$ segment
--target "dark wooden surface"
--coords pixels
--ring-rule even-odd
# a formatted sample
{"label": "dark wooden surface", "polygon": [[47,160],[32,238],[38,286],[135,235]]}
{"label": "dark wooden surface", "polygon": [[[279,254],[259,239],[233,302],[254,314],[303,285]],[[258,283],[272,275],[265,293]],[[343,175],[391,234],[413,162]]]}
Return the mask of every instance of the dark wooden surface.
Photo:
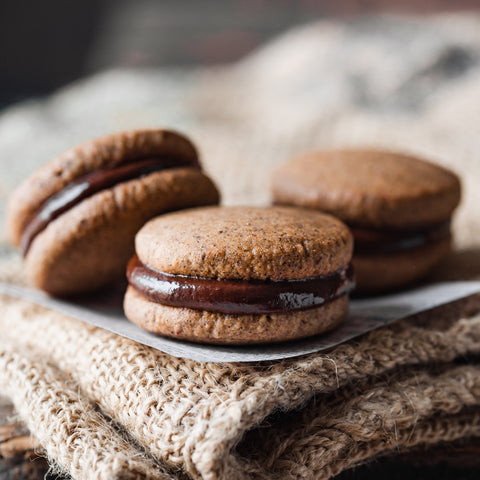
{"label": "dark wooden surface", "polygon": [[0,398],[0,480],[31,480],[48,479],[51,477],[47,476],[48,466],[46,459],[42,455],[42,449],[40,444],[31,436],[26,428],[16,417],[14,413],[13,408],[8,402]]}

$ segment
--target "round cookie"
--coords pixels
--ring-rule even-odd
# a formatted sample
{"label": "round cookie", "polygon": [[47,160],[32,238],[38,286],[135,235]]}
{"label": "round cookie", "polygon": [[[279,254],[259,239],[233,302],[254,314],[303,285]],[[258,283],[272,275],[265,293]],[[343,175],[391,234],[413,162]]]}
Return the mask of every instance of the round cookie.
{"label": "round cookie", "polygon": [[123,278],[127,261],[134,251],[134,235],[146,221],[161,213],[195,206],[219,203],[218,191],[210,179],[202,173],[195,148],[189,140],[180,134],[166,130],[136,130],[117,133],[84,143],[65,152],[45,165],[20,185],[10,198],[7,209],[7,228],[11,242],[23,250],[27,275],[33,285],[54,295],[65,295],[96,289]]}
{"label": "round cookie", "polygon": [[350,232],[343,223],[329,215],[286,207],[208,207],[176,212],[151,220],[138,233],[135,240],[136,254],[129,263],[127,274],[129,284],[124,303],[125,315],[134,323],[154,333],[191,341],[224,344],[249,344],[287,341],[318,334],[334,328],[345,318],[348,310],[348,293],[353,287],[350,263],[353,244]]}
{"label": "round cookie", "polygon": [[344,221],[352,230],[355,241],[353,264],[356,272],[357,290],[365,292],[381,291],[403,286],[419,279],[429,273],[434,266],[448,254],[451,240],[450,219],[460,200],[460,181],[454,173],[430,162],[404,154],[371,150],[336,150],[309,153],[296,158],[276,170],[273,175],[272,189],[274,203],[278,205],[295,205],[331,213]]}

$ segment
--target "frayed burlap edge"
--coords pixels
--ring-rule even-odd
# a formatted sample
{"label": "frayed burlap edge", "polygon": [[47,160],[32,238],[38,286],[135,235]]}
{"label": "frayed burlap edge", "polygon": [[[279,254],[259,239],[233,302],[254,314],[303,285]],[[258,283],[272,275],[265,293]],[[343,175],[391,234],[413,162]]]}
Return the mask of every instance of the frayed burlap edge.
{"label": "frayed burlap edge", "polygon": [[101,480],[123,479],[128,480],[152,479],[165,480],[172,477],[132,444],[122,437],[88,399],[82,397],[73,382],[68,382],[56,368],[45,363],[37,357],[22,349],[17,344],[1,339],[0,344],[0,384],[3,393],[8,395],[20,416],[26,423],[31,432],[37,437],[49,458],[53,459],[58,473],[69,473],[73,478],[89,480],[93,478]]}
{"label": "frayed burlap edge", "polygon": [[[416,445],[434,444],[439,442],[480,435],[480,365],[443,365],[440,372],[426,371],[422,368],[410,368],[397,375],[391,373],[360,386],[346,387],[333,395],[315,398],[298,411],[271,419],[269,428],[261,427],[248,433],[238,448],[240,454],[246,459],[244,468],[254,477],[263,479],[304,478],[326,479],[339,473],[345,469],[378,455],[401,451]],[[268,445],[268,452],[261,446]]]}

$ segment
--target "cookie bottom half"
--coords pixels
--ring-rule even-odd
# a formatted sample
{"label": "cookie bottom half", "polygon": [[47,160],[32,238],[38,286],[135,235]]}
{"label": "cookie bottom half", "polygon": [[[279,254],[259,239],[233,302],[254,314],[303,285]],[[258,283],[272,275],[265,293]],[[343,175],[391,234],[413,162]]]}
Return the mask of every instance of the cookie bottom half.
{"label": "cookie bottom half", "polygon": [[168,337],[202,343],[236,345],[274,343],[299,339],[323,333],[336,327],[344,320],[348,312],[348,296],[344,295],[317,308],[278,314],[250,315],[240,315],[224,314],[186,308],[165,306],[148,300],[130,286],[127,290],[124,302],[125,314],[129,320],[148,331]]}
{"label": "cookie bottom half", "polygon": [[451,252],[451,237],[434,242],[430,242],[422,246],[389,253],[354,254],[352,261],[356,280],[356,291],[362,293],[382,292],[402,287],[419,280],[424,277]]}
{"label": "cookie bottom half", "polygon": [[167,212],[203,205],[217,203],[218,195],[214,186],[206,176],[196,170],[188,168],[162,170],[116,185],[85,199],[49,223],[47,227],[36,236],[25,258],[26,271],[31,285],[58,297],[95,290],[124,279],[127,262],[134,252],[134,237],[143,224],[154,216]]}

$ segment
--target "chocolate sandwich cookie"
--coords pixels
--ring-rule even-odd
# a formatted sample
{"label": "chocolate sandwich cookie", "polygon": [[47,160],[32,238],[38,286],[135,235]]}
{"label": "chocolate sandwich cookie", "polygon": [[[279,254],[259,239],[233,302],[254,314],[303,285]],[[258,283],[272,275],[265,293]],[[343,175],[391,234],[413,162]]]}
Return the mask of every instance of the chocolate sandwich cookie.
{"label": "chocolate sandwich cookie", "polygon": [[348,310],[348,292],[353,288],[352,271],[350,265],[353,243],[349,230],[342,222],[328,215],[286,207],[209,207],[168,214],[150,221],[136,235],[136,254],[129,262],[127,273],[129,284],[124,303],[126,316],[133,322],[150,331],[170,337],[199,342],[223,344],[247,344],[277,342],[301,338],[321,333],[333,328],[343,320]]}
{"label": "chocolate sandwich cookie", "polygon": [[219,195],[212,181],[202,173],[196,150],[190,141],[182,135],[166,130],[140,130],[117,133],[84,143],[65,152],[44,166],[19,186],[10,199],[7,210],[7,226],[11,242],[22,250],[29,279],[34,286],[55,295],[64,295],[96,289],[124,277],[125,267],[134,250],[134,235],[147,220],[164,212],[191,207],[218,203]]}
{"label": "chocolate sandwich cookie", "polygon": [[451,243],[450,218],[460,199],[460,181],[454,173],[424,160],[402,154],[370,150],[341,150],[311,153],[298,157],[275,171],[273,177],[273,203],[280,205],[293,205],[316,209],[336,215],[352,229],[355,244],[353,261],[358,290],[365,292],[386,290],[406,285],[424,276],[449,253]]}

